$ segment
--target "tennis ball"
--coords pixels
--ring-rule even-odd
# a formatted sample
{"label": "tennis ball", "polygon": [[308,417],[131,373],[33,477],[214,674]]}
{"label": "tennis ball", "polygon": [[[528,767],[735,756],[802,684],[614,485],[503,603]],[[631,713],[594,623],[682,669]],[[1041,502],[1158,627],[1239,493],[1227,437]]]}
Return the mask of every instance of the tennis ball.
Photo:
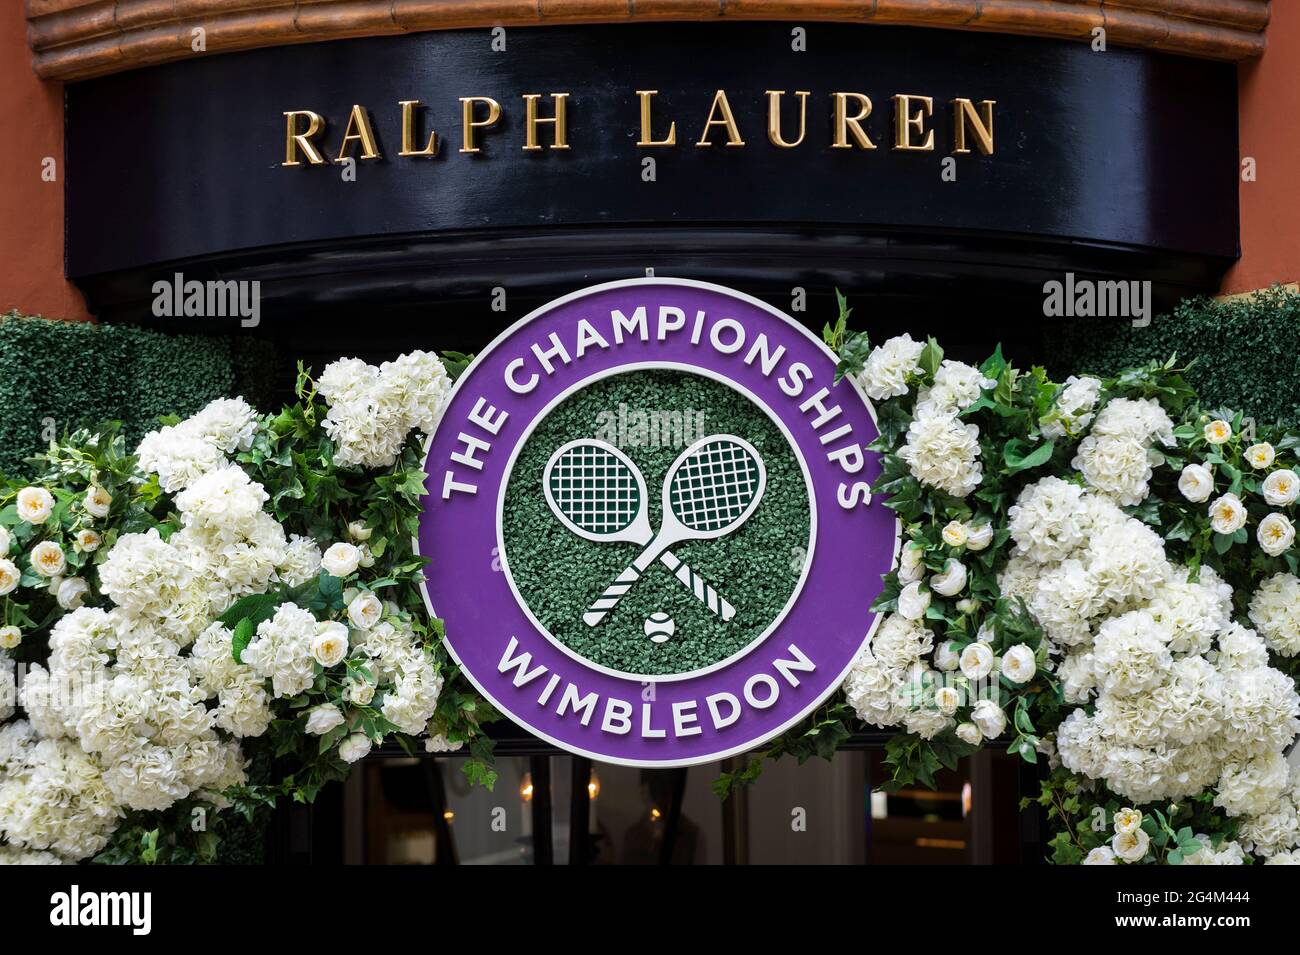
{"label": "tennis ball", "polygon": [[675,633],[675,623],[668,613],[660,611],[652,613],[645,621],[644,628],[646,635],[655,643],[664,643]]}

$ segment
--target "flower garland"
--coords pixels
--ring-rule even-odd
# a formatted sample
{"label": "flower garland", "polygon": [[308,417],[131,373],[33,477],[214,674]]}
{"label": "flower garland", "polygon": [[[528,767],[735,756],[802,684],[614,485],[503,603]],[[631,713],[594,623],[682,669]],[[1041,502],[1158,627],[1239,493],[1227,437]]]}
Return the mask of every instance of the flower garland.
{"label": "flower garland", "polygon": [[[416,736],[435,752],[471,746],[470,778],[491,785],[490,745],[478,726],[495,715],[467,690],[440,645],[440,622],[427,620],[416,583],[423,561],[410,552],[423,488],[420,435],[433,429],[452,381],[439,358],[418,351],[376,368],[355,360],[335,362],[314,382],[300,370],[297,404],[274,416],[259,416],[242,399],[218,399],[190,419],[168,421],[128,456],[114,428],[78,432],[43,456],[41,480],[0,494],[0,862],[204,861],[216,855],[220,813],[239,819],[282,796],[305,801],[390,735],[408,748]],[[288,769],[276,782],[249,781],[247,765],[260,752]]]}

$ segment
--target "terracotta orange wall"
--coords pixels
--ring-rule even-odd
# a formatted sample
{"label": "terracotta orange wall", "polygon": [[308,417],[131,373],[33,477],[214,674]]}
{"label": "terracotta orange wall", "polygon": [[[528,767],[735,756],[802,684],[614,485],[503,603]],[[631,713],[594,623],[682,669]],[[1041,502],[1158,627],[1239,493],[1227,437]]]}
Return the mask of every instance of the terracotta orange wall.
{"label": "terracotta orange wall", "polygon": [[1292,283],[1300,279],[1300,122],[1300,5],[1296,0],[1273,0],[1264,57],[1240,67],[1240,155],[1257,161],[1257,181],[1240,184],[1242,258],[1224,279],[1224,293],[1253,290],[1277,283]]}
{"label": "terracotta orange wall", "polygon": [[[0,174],[0,313],[16,308],[21,312],[54,318],[89,319],[82,296],[64,277],[63,126],[63,85],[40,81],[33,73],[26,37],[25,5],[17,0],[0,0],[0,126],[8,154]],[[41,178],[43,158],[56,158],[58,182],[46,182]]]}

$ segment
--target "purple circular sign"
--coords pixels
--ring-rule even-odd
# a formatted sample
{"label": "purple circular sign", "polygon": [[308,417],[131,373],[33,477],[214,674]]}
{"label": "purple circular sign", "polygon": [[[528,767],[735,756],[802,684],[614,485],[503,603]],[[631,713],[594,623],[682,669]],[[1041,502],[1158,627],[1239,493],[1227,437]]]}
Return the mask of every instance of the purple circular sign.
{"label": "purple circular sign", "polygon": [[[871,498],[867,487],[879,474],[879,456],[865,449],[878,435],[867,398],[847,379],[835,384],[836,357],[797,322],[757,300],[720,286],[684,280],[647,278],[590,287],[545,305],[505,331],[459,378],[428,450],[427,495],[417,547],[428,558],[425,593],[430,612],[445,620],[447,648],[473,684],[507,716],[563,749],[610,763],[676,767],[711,761],[751,749],[797,723],[833,693],[877,624],[869,608],[895,558],[899,534],[893,513]],[[514,584],[502,540],[502,508],[515,459],[533,431],[561,401],[610,375],[666,368],[713,378],[746,396],[774,421],[791,445],[807,484],[811,533],[802,577],[787,605],[759,637],[725,660],[697,670],[658,676],[622,672],[587,661],[544,630]],[[590,540],[613,532],[640,546],[640,557],[617,579],[589,582],[593,608],[583,619],[594,628],[643,573],[670,571],[723,621],[732,607],[698,575],[672,554],[673,543],[725,536],[763,505],[763,463],[743,435],[708,435],[683,451],[664,482],[661,528],[631,516],[639,499],[660,496],[657,481],[628,493],[617,451],[581,435],[556,450],[545,476],[547,497],[558,521]],[[646,639],[667,640],[671,627],[660,634],[647,619]],[[610,501],[609,510],[592,516],[593,499]]]}

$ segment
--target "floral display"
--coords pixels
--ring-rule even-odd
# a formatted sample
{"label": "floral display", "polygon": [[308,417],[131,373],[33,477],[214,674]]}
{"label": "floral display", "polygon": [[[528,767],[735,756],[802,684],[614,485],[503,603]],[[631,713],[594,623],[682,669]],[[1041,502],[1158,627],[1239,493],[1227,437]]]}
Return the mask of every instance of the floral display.
{"label": "floral display", "polygon": [[[873,489],[900,518],[904,541],[874,609],[884,616],[844,682],[844,697],[766,749],[765,757],[825,755],[862,725],[896,731],[887,748],[888,788],[934,783],[934,773],[984,745],[998,745],[1041,768],[1040,803],[1052,828],[1051,858],[1060,863],[1288,864],[1300,858],[1300,774],[1286,758],[1300,728],[1296,656],[1300,651],[1300,556],[1295,544],[1299,436],[1226,410],[1202,408],[1173,360],[1105,378],[1075,375],[1058,385],[1040,368],[1018,371],[998,351],[978,368],[946,359],[938,343],[901,336],[870,349],[864,335],[847,334],[843,317],[826,338],[841,353],[841,368],[876,402],[883,470]],[[762,771],[757,757],[715,787],[723,794]]]}
{"label": "floral display", "polygon": [[[329,365],[317,383],[300,374],[299,403],[273,416],[261,416],[240,399],[217,399],[191,418],[166,422],[128,455],[114,428],[78,432],[43,456],[38,480],[0,492],[0,830],[3,862],[200,861],[214,857],[221,827],[207,817],[240,818],[280,797],[305,801],[389,737],[410,749],[423,736],[440,752],[470,744],[469,775],[491,784],[490,747],[477,725],[492,713],[459,687],[460,679],[441,647],[439,621],[427,619],[415,582],[422,564],[409,545],[423,492],[420,443],[435,424],[452,382],[438,357],[418,351],[376,368],[351,359]],[[248,768],[257,753],[268,754],[287,770],[279,778],[251,779]]]}
{"label": "floral display", "polygon": [[[1104,379],[1079,374],[1057,384],[1041,369],[1018,370],[998,351],[978,367],[947,358],[937,343],[899,336],[876,348],[845,330],[846,313],[826,337],[841,352],[841,367],[875,402],[881,470],[872,490],[900,518],[901,547],[873,608],[881,618],[836,697],[715,786],[721,795],[759,775],[764,757],[828,755],[856,730],[889,729],[887,789],[926,783],[982,746],[998,746],[1041,769],[1039,804],[1052,828],[1051,859],[1092,865],[1293,863],[1300,860],[1300,774],[1286,758],[1300,728],[1300,552],[1295,545],[1300,436],[1200,404],[1173,359]],[[165,420],[129,454],[114,426],[74,433],[40,457],[37,477],[0,490],[0,863],[211,861],[224,827],[282,799],[306,801],[380,745],[469,752],[463,767],[471,780],[492,785],[491,746],[482,725],[497,716],[468,686],[441,644],[441,622],[428,618],[418,586],[425,560],[411,551],[425,485],[420,451],[448,396],[453,376],[435,355],[416,352],[376,367],[352,358],[329,364],[316,381],[300,370],[297,404],[265,416],[238,398],[216,400],[188,420]]]}

